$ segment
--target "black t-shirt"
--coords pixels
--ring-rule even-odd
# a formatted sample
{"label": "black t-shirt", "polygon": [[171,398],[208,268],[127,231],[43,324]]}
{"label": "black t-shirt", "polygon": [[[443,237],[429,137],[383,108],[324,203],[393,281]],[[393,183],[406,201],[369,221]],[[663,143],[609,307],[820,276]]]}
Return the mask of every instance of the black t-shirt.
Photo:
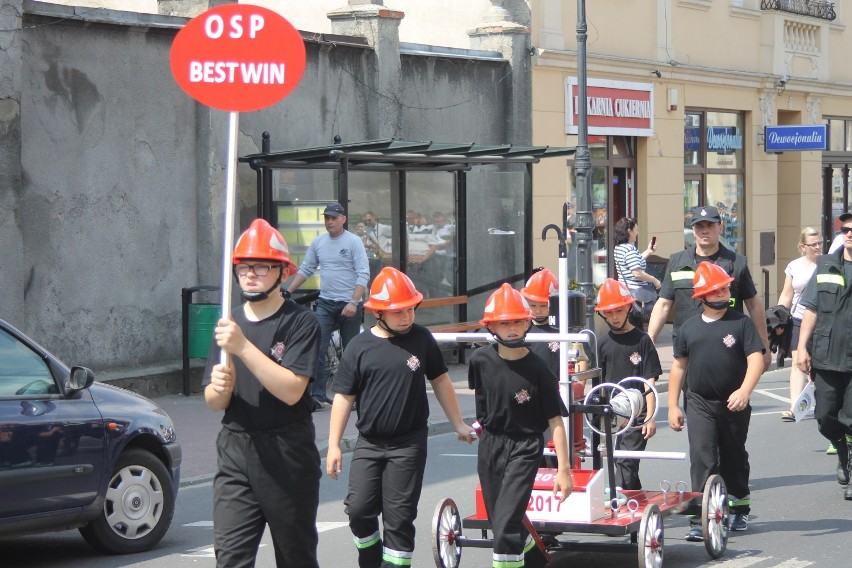
{"label": "black t-shirt", "polygon": [[368,331],[357,336],[349,343],[343,354],[332,388],[336,392],[349,395],[356,395],[358,401],[356,426],[362,436],[367,438],[388,439],[400,437],[427,426],[429,411],[425,380],[434,380],[448,371],[439,347],[430,332],[416,323],[407,334],[385,338],[379,337]]}
{"label": "black t-shirt", "polygon": [[[529,347],[530,351],[537,355],[547,364],[550,371],[558,378],[559,376],[560,349],[561,345],[559,341],[552,341],[550,342],[538,342],[530,343]],[[540,325],[533,324],[528,333],[558,333],[559,330],[549,325]]]}
{"label": "black t-shirt", "polygon": [[728,309],[720,320],[709,322],[705,321],[701,315],[688,319],[682,326],[673,346],[673,356],[678,357],[688,357],[687,374],[687,386],[689,390],[708,400],[725,401],[729,395],[741,387],[747,371],[747,356],[762,351],[763,345],[751,319],[739,312]]}
{"label": "black t-shirt", "polygon": [[551,373],[542,359],[531,353],[520,359],[511,361],[502,359],[498,354],[497,345],[488,345],[476,350],[471,356],[469,364],[469,388],[475,390],[476,413],[478,421],[488,431],[520,435],[540,434],[547,430],[549,419],[560,415],[558,385],[556,377]]}
{"label": "black t-shirt", "polygon": [[[626,333],[617,334],[610,331],[601,341],[599,348],[601,374],[603,381],[616,383],[628,376],[636,376],[648,379],[657,378],[662,374],[661,363],[656,349],[649,336],[637,328]],[[638,381],[624,383],[623,388],[634,388],[644,392],[646,386]]]}
{"label": "black t-shirt", "polygon": [[[246,318],[242,304],[232,311],[232,319],[242,330],[247,340],[280,365],[299,375],[313,377],[319,354],[320,328],[313,312],[291,301],[285,301],[281,308],[273,315],[261,321],[251,321]],[[221,423],[230,430],[243,431],[269,430],[305,419],[311,414],[313,407],[307,387],[302,399],[294,405],[289,405],[273,395],[266,389],[238,357],[230,357],[237,372],[233,394]],[[209,384],[212,367],[219,362],[220,349],[214,342],[205,369],[203,385]]]}

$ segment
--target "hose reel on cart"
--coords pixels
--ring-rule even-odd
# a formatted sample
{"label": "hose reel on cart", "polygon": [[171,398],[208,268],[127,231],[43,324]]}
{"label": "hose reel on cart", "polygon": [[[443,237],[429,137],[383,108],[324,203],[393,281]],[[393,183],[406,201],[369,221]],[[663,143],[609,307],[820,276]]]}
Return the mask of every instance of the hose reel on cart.
{"label": "hose reel on cart", "polygon": [[[621,434],[630,428],[640,428],[655,418],[659,405],[655,405],[655,411],[642,422],[637,424],[638,418],[647,406],[646,397],[652,394],[658,401],[658,393],[652,382],[640,377],[628,377],[616,383],[602,383],[593,387],[584,400],[584,406],[598,406],[605,405],[609,406],[609,412],[586,412],[584,416],[586,423],[592,431],[602,436],[606,435],[606,420],[609,420],[611,435],[616,436]],[[644,393],[634,388],[626,388],[623,384],[637,381],[643,383],[648,389]]]}

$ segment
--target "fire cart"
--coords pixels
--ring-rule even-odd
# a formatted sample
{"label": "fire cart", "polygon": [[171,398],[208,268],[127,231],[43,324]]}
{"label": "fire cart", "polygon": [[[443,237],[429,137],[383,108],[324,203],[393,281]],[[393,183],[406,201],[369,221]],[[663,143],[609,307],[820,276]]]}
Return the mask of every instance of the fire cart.
{"label": "fire cart", "polygon": [[[642,427],[636,421],[644,395],[633,389],[625,389],[619,384],[600,382],[600,368],[570,375],[567,384],[559,383],[562,396],[571,415],[582,417],[592,432],[591,450],[579,448],[585,445],[583,433],[574,420],[568,421],[574,490],[563,503],[559,503],[552,491],[556,469],[539,468],[527,510],[525,525],[537,543],[543,566],[549,561],[549,553],[556,551],[590,551],[627,552],[637,554],[639,568],[662,568],[665,553],[664,518],[674,514],[691,514],[700,518],[706,552],[714,559],[722,557],[727,545],[730,515],[726,487],[721,477],[715,474],[709,478],[702,492],[688,492],[683,480],[673,485],[667,480],[660,482],[659,490],[621,490],[606,484],[606,479],[614,479],[614,458],[666,459],[686,459],[683,452],[630,452],[613,450],[614,438],[629,428]],[[490,526],[479,484],[476,484],[475,513],[464,518],[452,498],[442,499],[436,506],[432,524],[432,545],[437,568],[457,568],[464,548],[492,548],[494,542],[489,536]],[[579,535],[629,536],[629,542],[585,542],[563,538],[568,533]],[[581,403],[573,403],[570,385],[592,378],[592,389]],[[644,379],[629,377],[623,381],[645,381],[650,388],[646,392],[658,396],[655,388]],[[592,469],[580,468],[580,458],[592,457]],[[476,341],[487,340],[486,334],[464,334],[477,336]],[[572,342],[578,340],[577,334],[570,334]]]}

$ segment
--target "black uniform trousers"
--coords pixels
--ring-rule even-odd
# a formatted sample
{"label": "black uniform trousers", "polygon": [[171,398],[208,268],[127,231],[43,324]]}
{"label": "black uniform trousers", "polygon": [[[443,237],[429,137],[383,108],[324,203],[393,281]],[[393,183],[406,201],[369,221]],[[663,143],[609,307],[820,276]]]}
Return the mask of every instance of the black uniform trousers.
{"label": "black uniform trousers", "polygon": [[[360,568],[394,567],[410,565],[415,543],[415,530],[414,526],[426,463],[428,428],[423,428],[397,438],[386,440],[370,439],[360,436],[354,450],[350,467],[349,492],[344,502],[345,510],[350,520],[349,524],[359,551],[359,564]],[[380,535],[378,517],[381,513],[384,531],[383,540]]]}
{"label": "black uniform trousers", "polygon": [[258,546],[267,523],[272,536],[277,568],[318,568],[316,554],[318,541],[316,522],[321,474],[319,454],[315,444],[315,432],[313,420],[309,417],[302,421],[272,430],[247,432],[222,429],[217,438],[218,471],[214,479],[214,538],[217,566],[221,568],[249,568],[254,566]]}
{"label": "black uniform trousers", "polygon": [[815,415],[820,433],[834,443],[845,436],[852,436],[852,373],[847,373],[817,369],[813,370],[815,385]]}
{"label": "black uniform trousers", "polygon": [[692,491],[703,492],[705,483],[711,474],[720,474],[725,483],[728,495],[732,501],[731,510],[737,514],[746,514],[750,512],[749,485],[750,468],[746,443],[752,409],[750,405],[738,413],[727,410],[727,401],[708,400],[691,391],[687,391],[686,397],[689,401],[686,412]]}
{"label": "black uniform trousers", "polygon": [[543,435],[514,436],[486,431],[479,442],[477,468],[481,486],[483,499],[493,533],[493,552],[495,561],[499,558],[509,561],[505,556],[523,558],[530,536],[523,523],[543,451]]}

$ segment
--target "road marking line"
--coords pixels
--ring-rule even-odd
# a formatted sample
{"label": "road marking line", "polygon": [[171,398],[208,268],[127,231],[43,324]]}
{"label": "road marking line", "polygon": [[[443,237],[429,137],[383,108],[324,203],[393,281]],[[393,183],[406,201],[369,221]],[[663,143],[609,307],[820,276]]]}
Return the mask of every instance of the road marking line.
{"label": "road marking line", "polygon": [[215,553],[214,548],[211,546],[192,550],[192,551],[182,554],[181,557],[204,558],[215,558]]}
{"label": "road marking line", "polygon": [[[317,521],[316,526],[318,532],[323,532],[339,528],[348,526],[348,522],[321,522]],[[204,528],[213,527],[213,520],[206,520],[204,521],[200,521],[184,524],[183,527],[202,527]]]}
{"label": "road marking line", "polygon": [[792,558],[781,563],[775,566],[774,568],[804,568],[810,566],[814,564],[814,562],[800,560],[796,558]]}
{"label": "road marking line", "polygon": [[478,457],[477,454],[464,454],[444,453],[446,454],[441,454],[441,456],[450,457]]}
{"label": "road marking line", "polygon": [[348,526],[349,522],[321,522],[317,521],[316,524],[317,532],[319,533],[340,528]]}
{"label": "road marking line", "polygon": [[764,561],[773,559],[773,557],[767,557],[743,555],[723,560],[725,561],[714,563],[714,568],[746,568]]}
{"label": "road marking line", "polygon": [[753,392],[762,394],[766,396],[786,403],[789,405],[791,401],[789,398],[785,397],[769,392],[765,389],[755,389]]}

